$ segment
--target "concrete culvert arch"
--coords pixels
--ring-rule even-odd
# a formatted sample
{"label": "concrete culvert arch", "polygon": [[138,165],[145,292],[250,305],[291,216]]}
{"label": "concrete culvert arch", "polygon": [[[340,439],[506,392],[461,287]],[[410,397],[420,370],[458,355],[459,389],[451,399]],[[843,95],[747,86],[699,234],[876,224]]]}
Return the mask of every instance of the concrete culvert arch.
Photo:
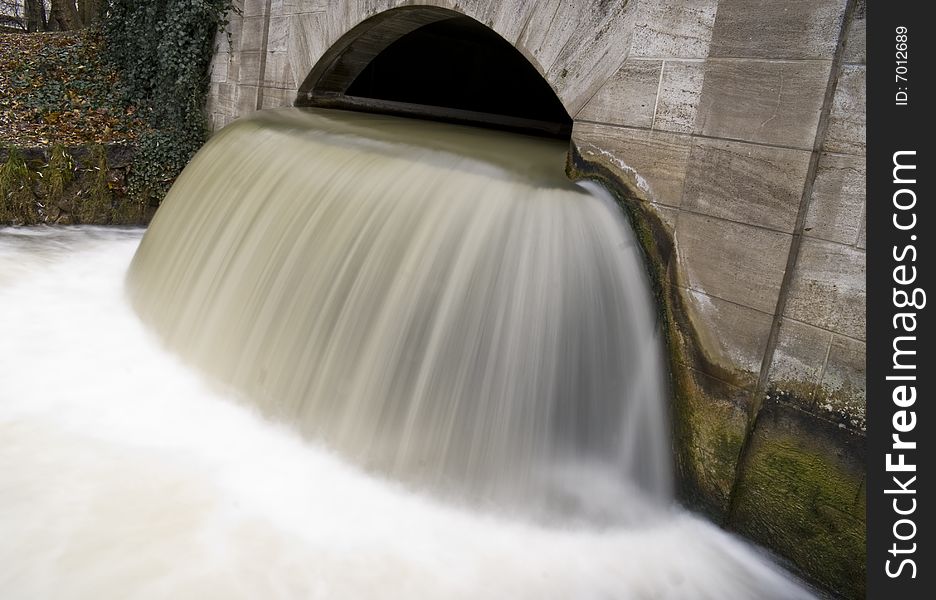
{"label": "concrete culvert arch", "polygon": [[410,115],[568,138],[572,128],[572,119],[548,83],[516,48],[494,31],[476,20],[451,10],[432,7],[403,7],[382,13],[365,21],[345,34],[321,58],[300,87],[295,105],[355,109],[393,114]]}

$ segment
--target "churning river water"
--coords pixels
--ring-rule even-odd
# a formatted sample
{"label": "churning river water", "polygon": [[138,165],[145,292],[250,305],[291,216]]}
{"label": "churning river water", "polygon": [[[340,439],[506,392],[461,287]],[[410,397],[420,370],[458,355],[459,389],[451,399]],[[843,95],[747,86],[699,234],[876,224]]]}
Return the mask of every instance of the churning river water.
{"label": "churning river water", "polygon": [[[269,121],[244,122],[214,139],[177,183],[141,246],[143,230],[84,227],[0,229],[0,598],[212,598],[797,599],[812,595],[761,551],[678,507],[671,495],[665,402],[652,309],[631,233],[613,205],[597,190],[572,186],[542,166],[562,155],[545,142],[494,140],[505,155],[490,162],[476,133],[446,125],[426,125],[401,143],[398,124],[378,118],[287,111]],[[401,170],[427,185],[399,184]],[[275,147],[283,153],[274,163],[264,158]]]}

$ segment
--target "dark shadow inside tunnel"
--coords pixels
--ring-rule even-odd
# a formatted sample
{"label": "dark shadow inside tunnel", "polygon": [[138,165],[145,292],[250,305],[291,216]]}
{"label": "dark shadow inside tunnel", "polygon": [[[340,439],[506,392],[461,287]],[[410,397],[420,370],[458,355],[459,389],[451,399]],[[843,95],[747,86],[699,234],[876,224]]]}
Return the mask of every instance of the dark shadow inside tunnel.
{"label": "dark shadow inside tunnel", "polygon": [[327,51],[300,88],[296,106],[320,106],[421,117],[568,138],[573,121],[550,86],[522,54],[493,30],[470,18],[445,9],[407,7],[381,13],[354,28]]}

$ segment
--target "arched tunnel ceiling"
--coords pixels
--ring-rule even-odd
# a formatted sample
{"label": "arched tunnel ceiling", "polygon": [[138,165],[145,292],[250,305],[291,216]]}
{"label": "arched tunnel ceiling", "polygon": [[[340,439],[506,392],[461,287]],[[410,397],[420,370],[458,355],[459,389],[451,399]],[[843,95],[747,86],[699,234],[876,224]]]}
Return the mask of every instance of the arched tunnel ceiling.
{"label": "arched tunnel ceiling", "polygon": [[514,46],[488,27],[470,18],[442,9],[399,9],[370,20],[352,30],[326,54],[304,83],[298,104],[355,108],[405,114],[410,113],[478,124],[484,124],[564,137],[571,133],[572,120],[552,88],[535,68]]}

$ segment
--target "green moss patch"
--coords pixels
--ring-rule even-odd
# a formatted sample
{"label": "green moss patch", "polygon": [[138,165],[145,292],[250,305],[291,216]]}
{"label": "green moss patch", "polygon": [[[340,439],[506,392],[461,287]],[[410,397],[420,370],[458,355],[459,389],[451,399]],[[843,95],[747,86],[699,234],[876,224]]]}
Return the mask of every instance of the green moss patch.
{"label": "green moss patch", "polygon": [[72,148],[57,143],[47,152],[35,148],[24,151],[14,148],[0,150],[0,225],[65,224],[145,224],[156,209],[127,194],[126,178],[131,154],[125,147],[106,147],[98,143]]}
{"label": "green moss patch", "polygon": [[727,384],[690,368],[683,367],[683,380],[676,386],[674,426],[680,487],[683,499],[721,523],[727,515],[737,471],[738,462],[748,427],[747,405],[750,392]]}
{"label": "green moss patch", "polygon": [[35,173],[29,169],[21,152],[14,148],[8,150],[6,160],[0,167],[0,223],[27,225],[36,223],[40,221],[39,205],[36,199],[33,188],[35,177]]}
{"label": "green moss patch", "polygon": [[785,403],[767,401],[760,412],[741,477],[738,483],[730,527],[786,556],[811,579],[850,598],[864,598],[865,558],[864,438]]}

